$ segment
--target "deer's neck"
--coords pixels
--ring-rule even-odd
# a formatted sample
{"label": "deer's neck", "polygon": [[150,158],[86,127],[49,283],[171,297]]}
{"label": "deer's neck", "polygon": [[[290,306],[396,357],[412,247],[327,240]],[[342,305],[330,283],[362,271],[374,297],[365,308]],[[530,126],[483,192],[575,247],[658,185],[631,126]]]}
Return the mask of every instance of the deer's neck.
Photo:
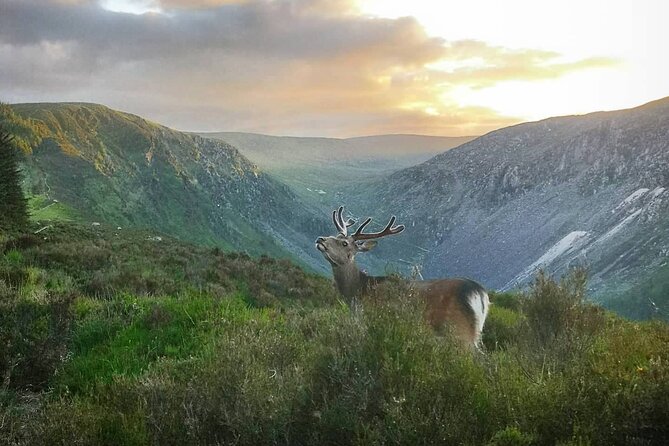
{"label": "deer's neck", "polygon": [[347,298],[353,298],[358,297],[368,292],[371,287],[387,278],[383,277],[370,276],[359,269],[355,262],[352,262],[344,265],[333,266],[333,270],[336,286],[341,295]]}
{"label": "deer's neck", "polygon": [[333,273],[337,289],[345,298],[352,298],[361,295],[363,290],[366,286],[368,280],[368,276],[358,268],[354,261],[346,264],[333,266]]}

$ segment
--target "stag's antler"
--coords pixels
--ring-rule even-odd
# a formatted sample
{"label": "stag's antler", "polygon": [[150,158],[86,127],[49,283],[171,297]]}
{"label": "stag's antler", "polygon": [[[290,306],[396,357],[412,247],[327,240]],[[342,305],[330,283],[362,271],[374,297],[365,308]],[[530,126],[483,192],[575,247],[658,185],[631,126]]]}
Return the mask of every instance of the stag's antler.
{"label": "stag's antler", "polygon": [[[405,225],[400,225],[393,227],[396,217],[392,216],[389,222],[383,230],[375,233],[363,233],[364,228],[372,221],[371,217],[367,218],[358,228],[355,233],[350,236],[356,241],[373,239],[400,233],[405,229]],[[348,227],[352,226],[355,222],[352,218],[344,222],[343,215],[343,206],[341,206],[336,210],[334,210],[332,216],[334,224],[339,233],[347,236]]]}
{"label": "stag's antler", "polygon": [[353,225],[355,221],[349,218],[345,223],[342,216],[343,212],[343,206],[339,206],[338,210],[333,211],[333,221],[338,232],[346,236],[347,234],[347,228]]}
{"label": "stag's antler", "polygon": [[384,237],[384,236],[397,234],[401,232],[405,229],[405,225],[400,225],[393,227],[396,217],[392,216],[389,222],[383,230],[379,232],[373,233],[363,233],[364,228],[371,222],[372,218],[370,217],[365,220],[358,228],[355,233],[351,236],[355,241],[374,239]]}

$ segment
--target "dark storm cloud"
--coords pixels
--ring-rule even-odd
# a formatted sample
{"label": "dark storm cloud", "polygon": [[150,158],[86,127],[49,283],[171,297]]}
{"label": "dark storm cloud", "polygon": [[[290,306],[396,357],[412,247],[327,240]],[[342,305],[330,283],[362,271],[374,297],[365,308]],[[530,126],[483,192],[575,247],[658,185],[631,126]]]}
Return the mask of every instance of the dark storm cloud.
{"label": "dark storm cloud", "polygon": [[3,13],[0,19],[0,37],[4,43],[15,45],[28,45],[46,41],[77,41],[80,46],[102,56],[112,56],[121,60],[179,56],[191,52],[221,51],[251,55],[289,58],[328,58],[363,48],[374,48],[380,51],[379,57],[394,57],[399,61],[419,63],[433,59],[443,53],[443,40],[427,37],[414,19],[390,20],[324,16],[304,14],[292,7],[290,2],[261,2],[238,4],[228,4],[205,10],[182,10],[171,15],[155,14],[135,15],[109,12],[95,3],[67,4],[30,0],[3,0]]}

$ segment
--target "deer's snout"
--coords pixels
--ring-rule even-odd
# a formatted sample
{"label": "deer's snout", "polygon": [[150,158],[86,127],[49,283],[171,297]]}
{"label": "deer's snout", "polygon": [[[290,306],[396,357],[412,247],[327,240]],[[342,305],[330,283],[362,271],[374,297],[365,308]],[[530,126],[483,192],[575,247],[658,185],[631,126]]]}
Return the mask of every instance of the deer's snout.
{"label": "deer's snout", "polygon": [[325,237],[318,237],[316,240],[316,247],[319,251],[323,251],[326,250],[325,243],[326,240]]}

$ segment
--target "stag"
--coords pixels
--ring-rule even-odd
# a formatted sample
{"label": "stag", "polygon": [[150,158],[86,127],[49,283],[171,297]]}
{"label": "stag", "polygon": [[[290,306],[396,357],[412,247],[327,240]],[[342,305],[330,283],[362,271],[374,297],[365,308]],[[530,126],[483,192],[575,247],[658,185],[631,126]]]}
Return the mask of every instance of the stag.
{"label": "stag", "polygon": [[[427,321],[435,330],[440,331],[447,326],[454,336],[468,346],[478,347],[483,327],[490,305],[488,294],[480,284],[469,279],[461,278],[452,279],[418,280],[410,282],[411,294],[424,299],[426,306],[425,316]],[[346,300],[350,307],[357,308],[361,297],[367,294],[379,283],[386,280],[386,276],[369,276],[356,265],[355,256],[361,252],[366,252],[374,248],[380,238],[401,233],[405,229],[404,225],[395,226],[396,217],[392,216],[384,229],[379,232],[365,233],[364,230],[372,220],[371,217],[366,219],[353,234],[348,235],[348,228],[355,224],[355,220],[343,218],[343,207],[340,207],[331,214],[338,235],[317,237],[316,247],[331,265],[337,289]]]}

